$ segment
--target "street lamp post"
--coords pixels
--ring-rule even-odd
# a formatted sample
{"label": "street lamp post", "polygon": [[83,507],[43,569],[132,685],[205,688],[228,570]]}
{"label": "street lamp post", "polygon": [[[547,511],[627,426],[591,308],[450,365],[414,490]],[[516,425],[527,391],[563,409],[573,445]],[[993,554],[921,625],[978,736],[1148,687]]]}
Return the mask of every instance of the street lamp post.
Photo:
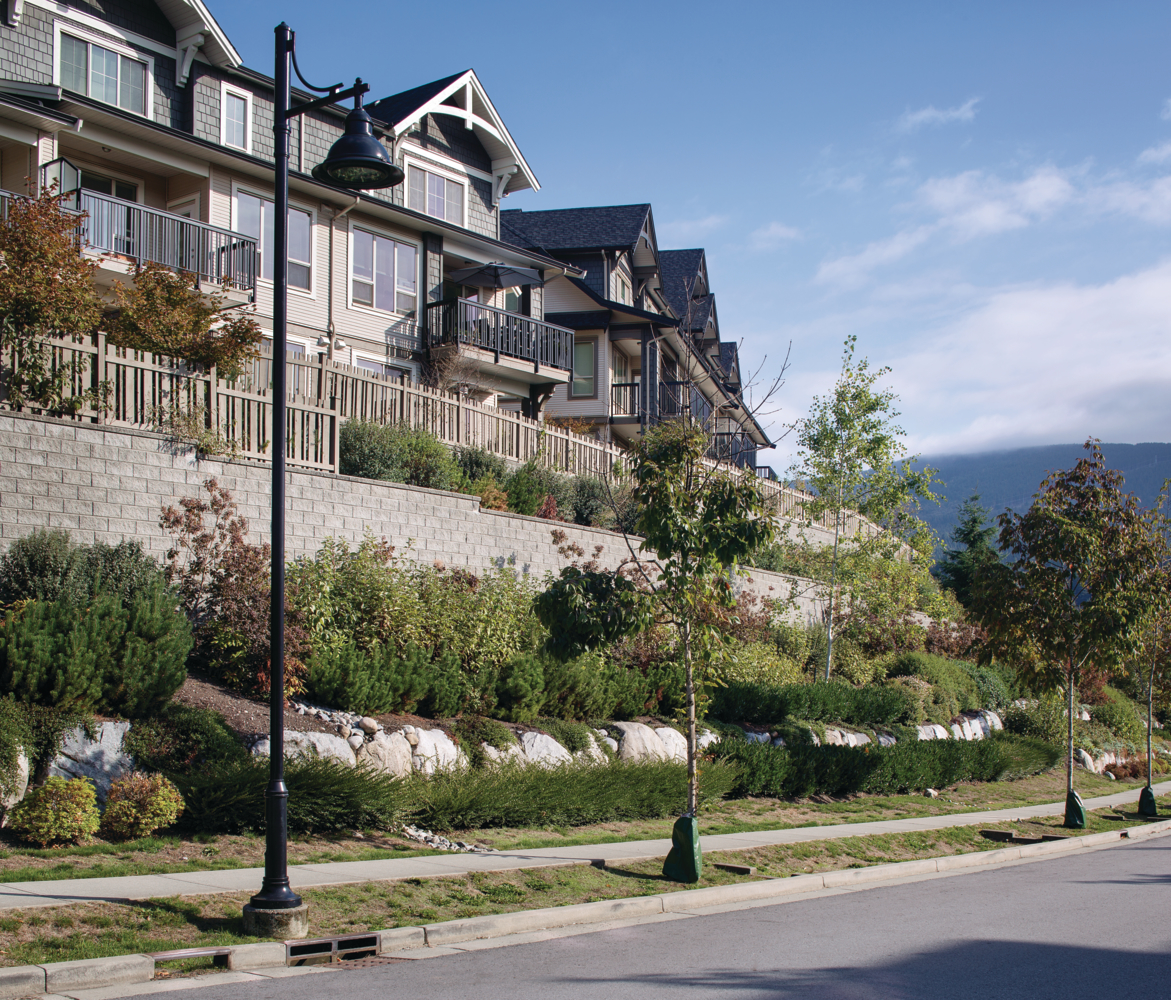
{"label": "street lamp post", "polygon": [[[316,181],[351,190],[386,188],[402,182],[404,176],[373,133],[371,120],[362,107],[362,97],[370,88],[360,79],[343,91],[340,84],[325,88],[314,87],[305,80],[296,64],[294,32],[284,22],[275,29],[274,108],[275,165],[273,246],[267,250],[273,255],[272,447],[270,659],[270,779],[266,791],[266,837],[265,870],[261,889],[244,908],[245,930],[255,936],[288,938],[305,937],[308,931],[307,907],[290,886],[287,864],[287,814],[288,792],[284,779],[284,628],[285,560],[286,355],[287,313],[289,151],[292,118],[352,97],[356,107],[347,116],[344,133],[334,144],[325,160],[312,171]],[[291,107],[290,74],[292,70],[307,89],[325,96]]]}

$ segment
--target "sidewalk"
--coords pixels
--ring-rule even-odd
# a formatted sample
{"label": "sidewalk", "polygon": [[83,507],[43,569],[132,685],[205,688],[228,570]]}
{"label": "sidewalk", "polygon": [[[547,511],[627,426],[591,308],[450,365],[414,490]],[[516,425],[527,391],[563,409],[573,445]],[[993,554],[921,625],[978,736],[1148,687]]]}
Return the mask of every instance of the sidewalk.
{"label": "sidewalk", "polygon": [[[328,885],[589,863],[624,861],[665,856],[672,846],[669,839],[510,851],[487,854],[464,854],[291,866],[288,872],[294,889]],[[253,891],[260,885],[263,868],[0,884],[0,910],[95,901],[110,901],[224,892]],[[872,822],[717,835],[701,838],[704,852],[748,849],[782,844],[891,833],[932,830],[1063,814],[1064,802],[986,811]],[[1114,794],[1085,800],[1086,809],[1137,805],[1138,787]],[[1171,793],[1171,781],[1153,785],[1156,795]]]}

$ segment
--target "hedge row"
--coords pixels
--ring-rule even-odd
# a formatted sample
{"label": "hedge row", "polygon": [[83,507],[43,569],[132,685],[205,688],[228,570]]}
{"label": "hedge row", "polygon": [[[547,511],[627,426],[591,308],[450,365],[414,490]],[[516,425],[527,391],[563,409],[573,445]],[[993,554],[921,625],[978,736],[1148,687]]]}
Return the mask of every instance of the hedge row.
{"label": "hedge row", "polygon": [[917,704],[914,695],[905,688],[897,686],[870,686],[858,688],[839,682],[774,686],[735,681],[712,692],[711,714],[722,720],[770,724],[788,717],[813,721],[834,721],[858,725],[883,725],[916,721]]}
{"label": "hedge row", "polygon": [[837,796],[855,793],[893,794],[942,787],[963,780],[988,781],[1044,770],[1054,765],[1061,751],[1039,741],[1003,735],[978,741],[904,741],[889,747],[803,746],[776,748],[769,745],[735,740],[723,740],[715,749],[716,760],[737,765],[739,776],[732,795],[797,798],[820,794]]}

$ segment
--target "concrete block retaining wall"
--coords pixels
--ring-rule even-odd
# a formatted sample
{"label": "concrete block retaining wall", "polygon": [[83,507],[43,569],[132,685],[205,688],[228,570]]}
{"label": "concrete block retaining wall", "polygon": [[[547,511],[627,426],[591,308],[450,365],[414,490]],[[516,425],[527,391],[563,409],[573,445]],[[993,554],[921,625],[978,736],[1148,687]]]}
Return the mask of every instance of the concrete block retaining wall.
{"label": "concrete block retaining wall", "polygon": [[[192,448],[176,448],[160,434],[0,412],[0,548],[39,527],[63,528],[81,543],[139,540],[147,551],[162,559],[171,541],[158,525],[161,507],[203,492],[202,484],[212,476],[231,492],[257,544],[268,540],[272,469],[264,463],[197,458]],[[478,497],[301,470],[287,473],[287,551],[289,558],[317,553],[323,540],[334,535],[356,545],[367,530],[384,537],[415,561],[480,570],[508,566],[538,579],[565,566],[550,536],[557,526],[590,555],[601,544],[600,563],[611,568],[629,554],[620,534],[480,508]],[[791,578],[755,569],[740,584],[760,596],[788,597]],[[797,614],[803,617],[820,613],[808,582],[802,582]]]}

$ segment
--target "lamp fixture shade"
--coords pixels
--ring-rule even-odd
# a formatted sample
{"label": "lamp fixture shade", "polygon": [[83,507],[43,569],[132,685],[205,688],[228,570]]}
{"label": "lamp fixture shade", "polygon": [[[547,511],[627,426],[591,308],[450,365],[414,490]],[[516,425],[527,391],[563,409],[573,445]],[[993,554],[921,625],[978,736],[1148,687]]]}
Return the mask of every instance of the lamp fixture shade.
{"label": "lamp fixture shade", "polygon": [[313,168],[312,175],[316,180],[337,187],[353,190],[365,190],[392,187],[402,182],[405,176],[403,170],[395,165],[385,148],[374,135],[370,118],[363,108],[357,107],[347,115],[344,134],[334,143],[324,161]]}

